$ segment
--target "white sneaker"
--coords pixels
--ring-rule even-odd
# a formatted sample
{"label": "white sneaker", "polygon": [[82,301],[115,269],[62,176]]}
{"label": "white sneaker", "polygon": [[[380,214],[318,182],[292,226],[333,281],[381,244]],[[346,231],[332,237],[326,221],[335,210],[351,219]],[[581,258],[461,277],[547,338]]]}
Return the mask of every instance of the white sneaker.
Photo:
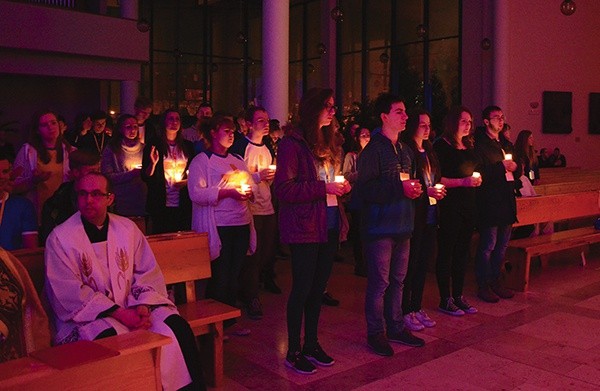
{"label": "white sneaker", "polygon": [[416,317],[414,312],[412,312],[405,315],[404,316],[404,323],[405,327],[412,331],[418,331],[422,330],[426,327],[425,326],[419,322],[419,321]]}
{"label": "white sneaker", "polygon": [[425,311],[422,309],[415,313],[415,317],[423,326],[428,327],[434,327],[437,323],[432,319],[429,316]]}

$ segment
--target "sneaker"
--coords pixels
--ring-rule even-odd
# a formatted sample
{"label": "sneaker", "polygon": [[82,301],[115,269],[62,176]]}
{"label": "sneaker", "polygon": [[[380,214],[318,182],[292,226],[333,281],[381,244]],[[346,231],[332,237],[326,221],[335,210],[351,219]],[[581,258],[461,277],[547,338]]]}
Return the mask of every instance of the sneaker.
{"label": "sneaker", "polygon": [[377,354],[383,356],[393,356],[394,352],[388,341],[385,337],[383,333],[377,334],[368,336],[368,346]]}
{"label": "sneaker", "polygon": [[417,312],[414,313],[416,318],[423,326],[428,327],[432,327],[436,326],[436,321],[435,321],[429,317],[429,315],[422,309]]}
{"label": "sneaker", "polygon": [[299,350],[294,352],[288,352],[287,357],[286,355],[285,365],[290,368],[299,373],[304,374],[312,374],[316,373],[316,368]]}
{"label": "sneaker", "polygon": [[425,327],[416,317],[415,312],[412,312],[405,315],[404,316],[404,323],[405,327],[412,331],[419,331],[424,329]]}
{"label": "sneaker", "polygon": [[489,303],[496,303],[499,301],[499,297],[488,287],[487,286],[484,288],[479,288],[477,296],[482,300]]}
{"label": "sneaker", "polygon": [[474,307],[470,305],[464,297],[465,296],[461,296],[459,297],[455,297],[453,300],[455,305],[460,309],[464,311],[464,313],[469,314],[474,314],[478,312],[478,310]]}
{"label": "sneaker", "polygon": [[456,306],[452,298],[442,298],[440,302],[440,304],[438,308],[440,311],[453,316],[462,316],[466,313],[464,311]]}
{"label": "sneaker", "polygon": [[311,349],[307,349],[305,345],[304,349],[302,350],[302,354],[310,361],[314,364],[325,366],[330,366],[335,363],[334,359],[325,353],[321,346],[317,343],[316,347]]}
{"label": "sneaker", "polygon": [[499,297],[503,299],[509,299],[514,297],[514,292],[510,289],[502,287],[500,283],[496,282],[492,284],[491,283],[490,287],[493,292],[494,293]]}
{"label": "sneaker", "polygon": [[273,278],[267,277],[265,277],[264,285],[264,289],[269,292],[275,294],[281,294],[282,292],[281,288],[277,285]]}
{"label": "sneaker", "polygon": [[332,295],[328,292],[324,292],[322,298],[322,303],[328,306],[338,306],[340,303],[340,301],[331,296]]}
{"label": "sneaker", "polygon": [[262,306],[260,300],[256,297],[251,300],[247,307],[247,314],[249,318],[255,320],[259,320],[263,318]]}
{"label": "sneaker", "polygon": [[389,341],[394,342],[401,343],[408,346],[415,347],[421,347],[425,345],[425,341],[421,338],[415,336],[405,327],[401,332],[397,333],[388,333],[387,337]]}

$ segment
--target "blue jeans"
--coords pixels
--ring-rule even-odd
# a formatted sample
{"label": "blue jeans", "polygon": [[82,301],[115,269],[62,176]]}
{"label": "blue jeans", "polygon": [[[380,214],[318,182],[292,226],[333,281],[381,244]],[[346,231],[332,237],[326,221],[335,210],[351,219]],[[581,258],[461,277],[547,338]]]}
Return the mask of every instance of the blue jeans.
{"label": "blue jeans", "polygon": [[387,332],[392,334],[401,332],[404,327],[401,305],[402,301],[403,283],[407,272],[411,239],[407,237],[399,239],[387,237],[371,240],[367,240],[363,243],[364,253],[366,259],[368,270],[365,304],[365,311],[368,335],[375,335],[384,332],[384,319]]}
{"label": "blue jeans", "polygon": [[503,226],[484,227],[478,229],[480,237],[476,255],[476,275],[479,288],[484,288],[497,281],[500,276],[500,272],[504,259],[508,243],[510,239],[512,230],[512,225],[501,225]]}

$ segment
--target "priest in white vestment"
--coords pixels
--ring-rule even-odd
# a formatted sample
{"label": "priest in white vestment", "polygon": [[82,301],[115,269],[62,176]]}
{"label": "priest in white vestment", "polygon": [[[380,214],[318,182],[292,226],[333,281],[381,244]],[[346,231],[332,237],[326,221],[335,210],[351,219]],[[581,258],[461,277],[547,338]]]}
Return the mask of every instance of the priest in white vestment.
{"label": "priest in white vestment", "polygon": [[93,172],[79,179],[75,186],[79,211],[52,231],[46,243],[45,259],[46,275],[45,292],[54,313],[54,343],[60,344],[81,340],[93,340],[138,329],[145,329],[171,337],[173,342],[163,347],[160,361],[163,390],[192,389],[204,389],[197,350],[193,333],[185,320],[180,317],[174,304],[168,299],[164,279],[145,237],[132,221],[123,217],[107,213],[107,209],[114,201],[109,182],[101,173]]}

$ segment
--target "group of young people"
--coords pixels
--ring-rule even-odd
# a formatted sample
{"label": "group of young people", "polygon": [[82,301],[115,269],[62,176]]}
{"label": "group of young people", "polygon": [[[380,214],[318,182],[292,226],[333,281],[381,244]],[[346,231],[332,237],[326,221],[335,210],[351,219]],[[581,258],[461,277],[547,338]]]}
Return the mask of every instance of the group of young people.
{"label": "group of young people", "polygon": [[[462,295],[472,234],[477,226],[480,238],[475,259],[479,298],[491,303],[514,294],[500,285],[500,270],[516,212],[514,175],[525,166],[512,160],[499,136],[505,120],[501,109],[492,105],[483,111],[484,128],[473,135],[473,115],[465,107],[452,108],[444,120],[443,134],[432,143],[431,115],[423,110],[407,113],[404,100],[391,94],[380,94],[375,103],[375,115],[382,125],[373,131],[359,126],[354,137],[360,147],[344,156],[333,90],[314,87],[306,92],[299,105],[298,122],[290,127],[285,137],[268,148],[271,121],[263,107],[250,107],[242,117],[248,133],[241,136],[232,117],[203,109],[197,123],[185,133],[196,136],[195,142],[185,139],[179,112],[167,109],[157,127],[148,122],[149,105],[136,104],[135,115],[121,115],[105,148],[88,154],[74,148],[59,130],[57,114],[47,110],[35,117],[31,141],[23,146],[15,161],[16,187],[33,201],[41,222],[43,205],[63,183],[69,183],[73,210],[60,213],[49,207],[52,224],[46,245],[50,295],[62,329],[58,342],[96,338],[153,324],[155,310],[160,322],[170,324],[174,309],[163,288],[144,238],[118,215],[133,217],[149,214],[152,234],[190,229],[209,234],[212,276],[205,295],[234,306],[241,298],[251,319],[263,317],[259,294],[260,275],[274,258],[277,238],[290,247],[292,284],[287,304],[288,350],[284,364],[300,373],[314,373],[317,366],[331,366],[335,362],[318,342],[318,328],[321,305],[339,243],[346,239],[348,223],[344,204],[348,205],[357,274],[367,276],[365,307],[368,346],[379,355],[392,356],[391,341],[421,347],[425,341],[411,333],[436,324],[421,306],[428,265],[435,261],[440,300],[439,310],[455,317],[478,312]],[[82,306],[61,307],[67,296],[76,292]],[[177,317],[176,333],[190,334]],[[195,353],[182,354],[189,369]],[[190,384],[202,383],[200,378],[190,372]],[[248,330],[229,324],[239,334],[248,334]],[[131,279],[131,273],[143,273],[141,279]],[[108,284],[120,292],[106,293]],[[130,285],[148,278],[148,284]],[[60,285],[67,274],[71,283]],[[140,138],[140,128],[144,128],[144,143]]]}

